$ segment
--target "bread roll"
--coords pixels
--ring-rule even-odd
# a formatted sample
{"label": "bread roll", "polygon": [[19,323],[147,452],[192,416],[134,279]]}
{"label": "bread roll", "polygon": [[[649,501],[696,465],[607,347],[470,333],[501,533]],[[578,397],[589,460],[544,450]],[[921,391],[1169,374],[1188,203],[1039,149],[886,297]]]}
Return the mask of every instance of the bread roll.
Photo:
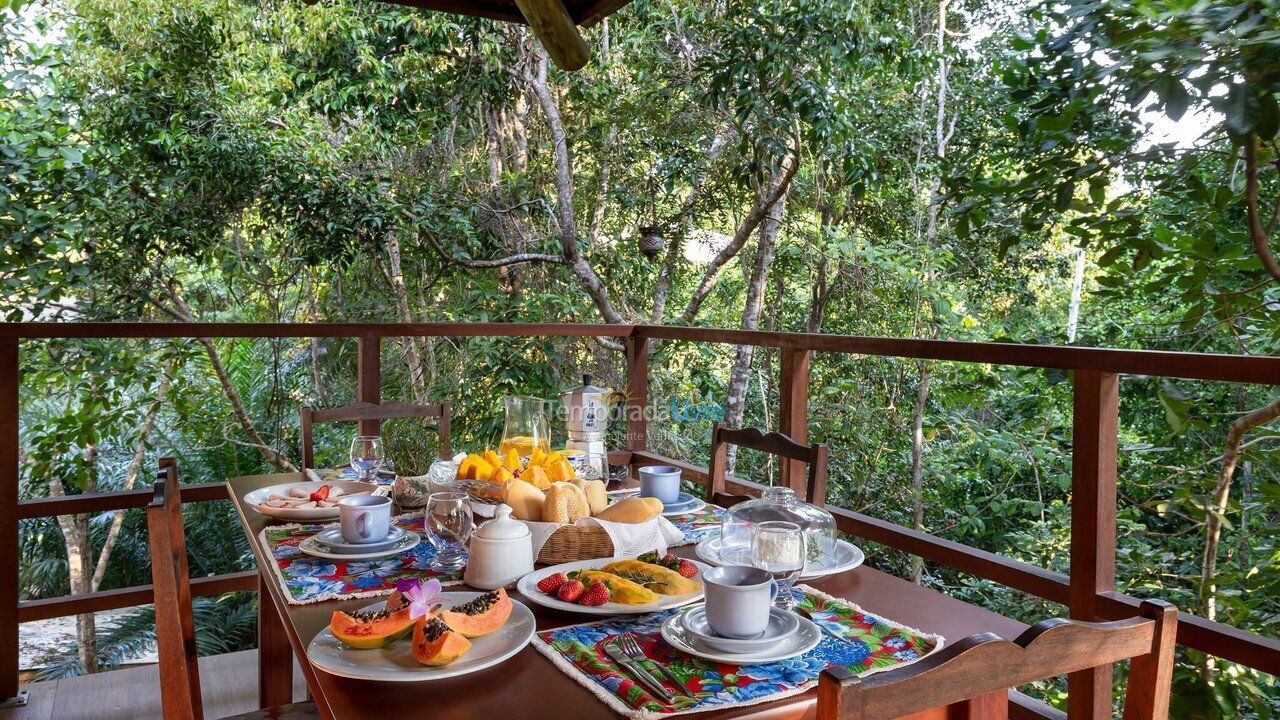
{"label": "bread roll", "polygon": [[520,479],[513,479],[507,483],[504,489],[503,501],[512,508],[512,513],[517,519],[532,521],[541,521],[543,514],[543,510],[546,498],[543,492],[532,485]]}
{"label": "bread roll", "polygon": [[604,482],[600,480],[591,480],[583,482],[578,486],[582,488],[588,500],[590,511],[593,516],[598,514],[606,508],[608,504],[608,498],[606,488]]}
{"label": "bread roll", "polygon": [[583,490],[569,482],[557,482],[552,484],[546,493],[545,500],[542,510],[542,518],[543,522],[573,523],[580,519],[590,515],[590,504]]}
{"label": "bread roll", "polygon": [[597,518],[602,520],[623,523],[642,523],[659,515],[664,509],[663,503],[656,498],[631,497],[620,501],[596,514]]}

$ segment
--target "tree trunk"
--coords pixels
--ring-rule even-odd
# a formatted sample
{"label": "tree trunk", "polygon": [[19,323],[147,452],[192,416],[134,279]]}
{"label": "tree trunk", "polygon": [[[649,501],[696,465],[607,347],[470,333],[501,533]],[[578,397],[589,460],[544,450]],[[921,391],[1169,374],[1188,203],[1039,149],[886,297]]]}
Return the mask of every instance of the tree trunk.
{"label": "tree trunk", "polygon": [[[403,277],[400,247],[397,234],[393,232],[387,235],[386,247],[389,263],[389,270],[388,274],[398,315],[403,323],[413,323],[413,318],[409,307],[408,294]],[[407,336],[400,339],[404,347],[406,361],[410,377],[410,386],[416,403],[425,403],[427,396],[420,350],[417,337]]]}
{"label": "tree trunk", "polygon": [[1077,250],[1077,254],[1074,266],[1072,289],[1068,311],[1068,321],[1066,331],[1068,345],[1074,343],[1076,338],[1078,325],[1079,311],[1082,295],[1083,277],[1086,259],[1085,250],[1082,248]]}
{"label": "tree trunk", "polygon": [[[327,395],[323,386],[319,363],[319,338],[313,336],[308,338],[310,354],[310,369],[317,399],[321,406],[328,406]],[[317,305],[317,299],[315,294],[313,277],[311,272],[307,272],[305,276],[305,286],[304,291],[307,297],[307,313],[308,321],[312,323],[318,322]]]}
{"label": "tree trunk", "polygon": [[[1205,538],[1200,587],[1200,615],[1210,620],[1216,619],[1216,587],[1217,559],[1221,535],[1222,519],[1227,510],[1234,473],[1239,459],[1241,443],[1245,434],[1250,430],[1280,417],[1280,395],[1269,404],[1254,410],[1236,419],[1228,428],[1218,481],[1206,511],[1204,528]],[[1212,676],[1214,669],[1212,658],[1207,658],[1202,670],[1207,678]]]}
{"label": "tree trunk", "polygon": [[[90,581],[93,574],[92,561],[92,549],[89,528],[89,514],[75,514],[58,516],[57,522],[64,539],[67,554],[70,592],[74,595],[84,594],[92,591]],[[85,673],[98,672],[95,616],[92,612],[76,615],[77,656]],[[50,496],[58,497],[65,496],[66,492],[61,478],[53,474],[49,479]]]}
{"label": "tree trunk", "polygon": [[[121,490],[125,491],[132,490],[144,463],[148,441],[160,408],[167,397],[175,363],[165,363],[155,395],[139,430],[133,456],[126,471]],[[97,591],[100,587],[109,563],[110,558],[124,521],[126,511],[122,509],[114,512],[103,545],[98,554],[90,585],[90,591]]]}
{"label": "tree trunk", "polygon": [[[747,292],[741,327],[746,330],[758,330],[766,287],[766,282],[774,257],[782,216],[785,211],[785,190],[759,227],[755,264],[747,284]],[[726,401],[726,422],[729,427],[740,427],[744,416],[745,400],[754,348],[749,345],[740,345],[736,347],[735,361],[731,372]],[[729,445],[726,459],[726,474],[732,474],[736,464],[736,446]]]}
{"label": "tree trunk", "polygon": [[756,228],[761,226],[765,218],[773,214],[788,191],[800,164],[800,149],[798,139],[790,154],[785,158],[764,189],[757,194],[756,202],[736,228],[733,238],[715,257],[704,271],[699,283],[680,317],[682,324],[690,324],[714,286],[715,281],[722,269],[740,251]]}
{"label": "tree trunk", "polygon": [[[923,481],[923,421],[925,408],[929,394],[932,371],[932,365],[920,360],[918,367],[919,382],[913,412],[912,471],[912,492],[913,528],[919,531],[924,531]],[[912,573],[912,581],[917,584],[921,583],[924,564],[922,558],[917,557],[913,560]]]}

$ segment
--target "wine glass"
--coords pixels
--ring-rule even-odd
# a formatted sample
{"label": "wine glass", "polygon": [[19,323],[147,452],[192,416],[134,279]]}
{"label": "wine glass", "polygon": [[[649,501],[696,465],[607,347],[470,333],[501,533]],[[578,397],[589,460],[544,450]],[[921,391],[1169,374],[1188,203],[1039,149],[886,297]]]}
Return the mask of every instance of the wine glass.
{"label": "wine glass", "polygon": [[797,603],[792,591],[793,586],[803,573],[806,561],[806,535],[798,524],[785,521],[765,521],[757,524],[752,530],[751,564],[770,573],[778,584],[778,593],[775,605],[785,610],[793,610]]}
{"label": "wine glass", "polygon": [[431,569],[438,572],[451,572],[462,568],[467,559],[466,544],[473,530],[473,517],[468,494],[455,492],[438,492],[429,494],[424,511],[424,526],[427,532],[429,541],[436,550]]}
{"label": "wine glass", "polygon": [[378,470],[384,465],[385,457],[382,439],[376,435],[356,435],[352,441],[350,451],[350,464],[360,479],[366,482],[372,482],[376,480]]}

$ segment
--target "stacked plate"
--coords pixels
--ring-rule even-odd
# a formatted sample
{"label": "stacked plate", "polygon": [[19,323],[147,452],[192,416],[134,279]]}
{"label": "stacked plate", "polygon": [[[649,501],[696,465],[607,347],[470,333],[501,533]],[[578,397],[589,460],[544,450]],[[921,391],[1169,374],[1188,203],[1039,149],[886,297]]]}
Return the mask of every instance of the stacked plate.
{"label": "stacked plate", "polygon": [[393,525],[385,539],[376,542],[350,543],[343,538],[339,527],[327,528],[304,540],[298,546],[301,552],[319,558],[347,562],[371,560],[405,552],[419,544],[421,537],[416,533]]}
{"label": "stacked plate", "polygon": [[741,664],[773,662],[805,653],[817,645],[821,639],[820,630],[812,621],[780,608],[771,608],[769,622],[764,632],[755,638],[737,639],[720,636],[712,630],[706,618],[705,606],[697,606],[668,618],[661,627],[661,635],[672,646],[689,654],[711,660]]}
{"label": "stacked plate", "polygon": [[664,503],[663,516],[673,516],[700,511],[705,506],[705,502],[689,493],[680,492],[677,501],[673,503]]}
{"label": "stacked plate", "polygon": [[[843,540],[838,540],[834,549],[829,555],[807,565],[800,579],[810,580],[855,569],[865,561],[865,555],[860,548]],[[722,547],[719,536],[704,539],[694,548],[698,559],[715,566],[752,564],[749,557],[749,549],[735,547],[727,551]]]}

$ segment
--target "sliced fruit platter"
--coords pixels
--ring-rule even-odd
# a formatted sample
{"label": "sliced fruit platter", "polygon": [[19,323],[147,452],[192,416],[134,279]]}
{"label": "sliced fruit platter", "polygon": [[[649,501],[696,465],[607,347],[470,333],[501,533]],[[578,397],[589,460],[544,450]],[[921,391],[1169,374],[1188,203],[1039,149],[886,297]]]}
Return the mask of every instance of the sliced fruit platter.
{"label": "sliced fruit platter", "polygon": [[440,593],[438,582],[413,583],[406,591],[397,590],[387,600],[350,613],[335,610],[327,629],[318,634],[308,646],[308,656],[315,665],[332,674],[361,679],[400,681],[419,681],[440,679],[477,671],[496,664],[520,651],[531,640],[535,627],[534,615],[526,606],[508,597],[505,591]]}
{"label": "sliced fruit platter", "polygon": [[628,559],[607,558],[578,561],[544,568],[523,577],[517,584],[517,590],[530,601],[550,608],[592,615],[613,615],[655,612],[695,602],[703,597],[702,572],[711,567],[699,562],[667,555],[660,557],[656,552]]}
{"label": "sliced fruit platter", "polygon": [[377,485],[353,481],[332,480],[325,482],[310,481],[280,484],[251,491],[244,496],[244,501],[261,514],[285,520],[317,520],[336,519],[339,515],[337,501],[344,497],[371,493],[377,489]]}

